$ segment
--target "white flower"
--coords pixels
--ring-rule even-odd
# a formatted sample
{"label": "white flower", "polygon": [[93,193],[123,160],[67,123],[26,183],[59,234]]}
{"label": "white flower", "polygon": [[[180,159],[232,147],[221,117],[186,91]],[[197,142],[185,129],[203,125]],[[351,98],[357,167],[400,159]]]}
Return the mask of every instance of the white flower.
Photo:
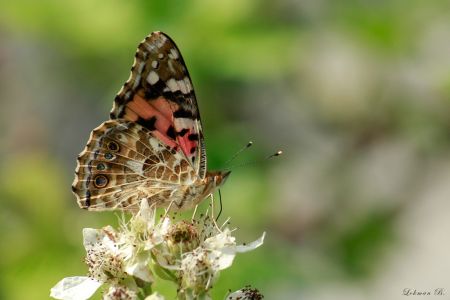
{"label": "white flower", "polygon": [[83,242],[87,253],[85,260],[88,266],[90,275],[89,277],[80,276],[64,278],[51,289],[51,297],[58,299],[72,300],[73,299],[87,299],[92,296],[99,287],[104,283],[108,281],[116,283],[119,278],[123,278],[126,274],[123,268],[123,257],[116,242],[117,235],[113,228],[109,226],[102,229],[97,229],[87,228],[83,229]]}
{"label": "white flower", "polygon": [[184,289],[193,290],[195,294],[208,290],[218,277],[220,270],[230,267],[235,257],[236,253],[249,251],[255,249],[263,244],[265,233],[257,240],[248,245],[236,245],[235,238],[231,236],[231,232],[227,227],[225,230],[207,239],[197,248],[193,251],[182,255],[181,265],[179,268],[182,281],[181,287]]}
{"label": "white flower", "polygon": [[176,281],[179,285],[179,295],[181,294],[183,299],[195,299],[200,298],[205,299],[209,298],[208,292],[217,279],[220,271],[231,266],[235,256],[237,253],[246,252],[255,249],[263,244],[265,233],[257,240],[247,245],[237,245],[230,229],[226,228],[221,231],[207,215],[201,222],[189,223],[182,221],[176,224],[171,225],[165,240],[160,247],[156,247],[154,253],[158,264],[169,272],[174,272]]}
{"label": "white flower", "polygon": [[166,233],[163,231],[168,229],[166,227],[163,220],[156,224],[156,209],[149,206],[147,200],[143,199],[141,202],[140,208],[137,214],[133,216],[127,224],[122,224],[121,228],[123,233],[125,237],[129,238],[130,244],[137,243],[144,243],[147,250],[158,244],[162,242],[162,236]]}
{"label": "white flower", "polygon": [[149,254],[143,253],[142,255],[138,256],[135,257],[133,261],[127,263],[125,267],[125,270],[127,274],[134,276],[146,282],[153,282],[154,280],[153,275],[150,270],[148,266],[149,263],[151,258]]}
{"label": "white flower", "polygon": [[51,290],[50,296],[56,299],[73,300],[82,300],[90,298],[102,284],[102,283],[96,280],[83,276],[77,276],[73,277],[68,277],[63,279],[54,286]]}
{"label": "white flower", "polygon": [[218,270],[222,270],[231,266],[232,263],[237,252],[238,253],[242,253],[250,251],[255,249],[262,245],[265,237],[265,231],[260,238],[247,245],[236,245],[235,238],[231,235],[231,231],[226,227],[223,232],[209,238],[204,241],[202,247],[206,249],[211,251],[211,257],[217,261]]}
{"label": "white flower", "polygon": [[[136,247],[135,239],[131,239],[131,232],[123,231],[116,232],[110,225],[101,229],[97,229],[87,228],[83,229],[83,241],[86,251],[86,256],[85,261],[89,269],[89,277],[72,277],[66,278],[59,282],[55,287],[51,289],[51,296],[57,299],[87,299],[104,283],[108,283],[117,285],[130,275],[134,276],[145,282],[153,282],[153,277],[149,268],[150,253],[140,252],[143,247]],[[132,285],[131,281],[127,281],[129,285]],[[134,232],[138,237],[138,231]]]}
{"label": "white flower", "polygon": [[[154,279],[153,272],[163,279],[170,280],[178,284],[178,298],[183,299],[210,299],[209,291],[218,278],[220,271],[231,266],[237,253],[246,252],[255,249],[263,244],[265,233],[257,240],[247,245],[237,245],[230,229],[226,228],[219,228],[211,217],[207,215],[198,220],[181,221],[171,225],[171,218],[164,216],[156,223],[156,209],[148,206],[148,201],[141,201],[140,211],[127,222],[122,218],[121,226],[117,231],[110,226],[99,229],[83,228],[83,242],[87,252],[85,261],[89,269],[89,277],[70,277],[64,279],[51,289],[51,296],[58,299],[89,299],[101,285],[105,283],[110,287],[104,295],[105,300],[133,300],[146,295],[151,289]],[[154,293],[145,300],[159,300],[164,299],[161,295]],[[252,290],[248,288],[235,293],[245,293],[249,294]],[[242,298],[246,299],[262,299],[260,298]]]}
{"label": "white flower", "polygon": [[88,266],[90,275],[93,278],[103,283],[108,282],[116,283],[120,279],[126,277],[127,274],[125,270],[124,262],[125,254],[119,250],[118,235],[112,227],[108,226],[102,229],[95,229],[87,228],[83,229],[84,244],[87,254],[85,260]]}
{"label": "white flower", "polygon": [[226,300],[260,300],[264,298],[264,297],[256,288],[252,288],[249,286],[244,287],[244,288],[227,295]]}
{"label": "white flower", "polygon": [[[180,260],[183,253],[188,253],[198,247],[200,243],[198,228],[195,227],[193,223],[185,221],[184,220],[174,224],[170,224],[170,220],[167,218],[168,229],[164,237],[163,243],[159,247],[154,248],[152,252],[159,265],[165,268],[174,270],[179,269]],[[174,275],[174,281],[177,281]]]}
{"label": "white flower", "polygon": [[153,276],[149,268],[149,264],[151,261],[151,253],[149,250],[162,243],[170,225],[170,220],[165,218],[155,225],[156,220],[155,216],[157,211],[153,208],[149,208],[148,201],[143,200],[138,213],[132,217],[128,223],[123,223],[121,227],[119,244],[121,252],[124,254],[125,270],[128,274],[132,275],[146,282],[153,282],[154,280]]}
{"label": "white flower", "polygon": [[136,252],[136,249],[141,250],[150,250],[154,247],[162,243],[169,229],[170,223],[170,219],[166,217],[162,219],[156,224],[156,209],[148,206],[148,201],[143,200],[141,204],[139,212],[130,219],[128,223],[123,222],[121,229],[121,242],[123,245],[123,251],[127,253],[127,260]]}

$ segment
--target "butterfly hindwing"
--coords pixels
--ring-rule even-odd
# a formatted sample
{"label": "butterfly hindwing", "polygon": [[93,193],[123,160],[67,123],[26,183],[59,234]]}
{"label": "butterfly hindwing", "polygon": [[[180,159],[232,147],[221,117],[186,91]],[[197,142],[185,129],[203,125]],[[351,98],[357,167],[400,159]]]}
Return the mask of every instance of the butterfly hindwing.
{"label": "butterfly hindwing", "polygon": [[138,47],[135,57],[135,61],[132,67],[130,77],[119,92],[115,99],[113,108],[110,114],[111,119],[123,119],[135,122],[150,130],[160,141],[176,151],[181,151],[196,171],[200,178],[204,178],[206,171],[206,158],[200,116],[195,95],[190,77],[180,52],[174,42],[166,34],[159,32],[154,32],[145,38]]}
{"label": "butterfly hindwing", "polygon": [[139,124],[123,120],[111,120],[104,123],[92,131],[89,141],[83,152],[79,155],[76,176],[73,186],[73,190],[77,197],[80,207],[92,210],[112,210],[116,209],[129,210],[136,210],[140,199],[146,198],[151,205],[162,206],[167,205],[168,199],[181,197],[175,197],[179,186],[193,181],[196,175],[195,171],[183,155],[164,144],[147,129]]}

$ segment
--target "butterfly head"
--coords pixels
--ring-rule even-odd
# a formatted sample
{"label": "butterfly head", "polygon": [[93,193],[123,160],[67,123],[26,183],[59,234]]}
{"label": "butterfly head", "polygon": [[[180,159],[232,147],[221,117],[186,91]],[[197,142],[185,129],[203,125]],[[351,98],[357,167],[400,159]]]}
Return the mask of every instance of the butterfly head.
{"label": "butterfly head", "polygon": [[206,196],[212,193],[218,188],[223,185],[231,172],[232,171],[208,171],[205,179],[206,181],[206,189],[204,194]]}
{"label": "butterfly head", "polygon": [[218,171],[214,172],[211,172],[211,175],[213,175],[213,178],[215,185],[216,188],[219,187],[224,184],[229,175],[230,175],[231,171]]}

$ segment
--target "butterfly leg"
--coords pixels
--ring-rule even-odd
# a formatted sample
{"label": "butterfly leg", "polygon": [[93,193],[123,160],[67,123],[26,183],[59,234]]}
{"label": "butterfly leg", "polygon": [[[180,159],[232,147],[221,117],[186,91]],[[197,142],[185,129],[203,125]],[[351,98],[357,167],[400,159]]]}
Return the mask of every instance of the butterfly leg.
{"label": "butterfly leg", "polygon": [[218,190],[219,196],[219,200],[220,208],[219,212],[216,218],[216,222],[217,222],[221,215],[223,207],[222,205],[222,201],[221,192],[219,188]]}
{"label": "butterfly leg", "polygon": [[220,228],[217,223],[216,220],[216,219],[214,215],[214,195],[212,194],[210,194],[211,204],[210,202],[211,212],[211,218],[215,227],[220,231],[218,232],[221,232]]}
{"label": "butterfly leg", "polygon": [[174,203],[175,199],[171,200],[171,201],[168,206],[165,210],[165,213],[162,219],[166,218],[170,210],[173,203]]}
{"label": "butterfly leg", "polygon": [[194,219],[198,208],[198,205],[196,205],[194,209],[193,216],[192,214],[191,221],[195,220]]}

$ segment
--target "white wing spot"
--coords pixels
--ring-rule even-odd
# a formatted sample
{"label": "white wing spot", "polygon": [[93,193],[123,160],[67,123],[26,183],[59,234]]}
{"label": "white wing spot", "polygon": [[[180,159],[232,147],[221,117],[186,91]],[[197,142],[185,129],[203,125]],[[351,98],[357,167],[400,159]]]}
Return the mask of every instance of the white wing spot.
{"label": "white wing spot", "polygon": [[170,51],[169,56],[168,54],[169,58],[170,58],[175,60],[179,58],[179,54],[178,52],[175,48],[171,48]]}
{"label": "white wing spot", "polygon": [[173,60],[168,60],[168,66],[171,72],[172,73],[176,74],[177,72],[174,67],[173,64]]}
{"label": "white wing spot", "polygon": [[183,93],[187,95],[190,91],[191,93],[191,86],[188,78],[186,77],[182,80],[176,80],[173,78],[169,79],[166,83],[171,92],[175,92],[179,90]]}
{"label": "white wing spot", "polygon": [[165,56],[164,55],[163,53],[159,53],[158,56],[159,59],[161,59]]}
{"label": "white wing spot", "polygon": [[159,77],[156,72],[152,71],[148,74],[147,78],[147,82],[148,82],[153,85],[154,84],[159,80]]}
{"label": "white wing spot", "polygon": [[176,164],[179,164],[183,158],[181,154],[178,152],[177,151],[174,155],[174,156],[176,160]]}
{"label": "white wing spot", "polygon": [[188,77],[187,76],[183,78],[184,82],[185,86],[186,84],[187,92],[191,92],[192,90],[191,82],[190,81]]}
{"label": "white wing spot", "polygon": [[158,61],[154,60],[156,61],[152,61],[151,64],[151,66],[156,69],[158,66]]}
{"label": "white wing spot", "polygon": [[123,134],[121,133],[117,133],[115,136],[119,141],[123,143],[127,143],[128,141],[127,137]]}
{"label": "white wing spot", "polygon": [[161,35],[160,34],[158,39],[156,39],[156,41],[157,47],[161,48],[166,43],[167,39],[165,36]]}
{"label": "white wing spot", "polygon": [[175,79],[172,78],[167,81],[167,85],[172,92],[178,91],[179,89],[179,87]]}
{"label": "white wing spot", "polygon": [[179,81],[178,84],[180,86],[182,93],[187,94],[191,92],[191,88],[190,86],[189,79],[186,77],[184,77],[184,79]]}
{"label": "white wing spot", "polygon": [[149,142],[154,151],[156,152],[160,151],[160,148],[163,148],[160,144],[158,140],[155,138],[151,138],[153,137],[149,138]]}
{"label": "white wing spot", "polygon": [[193,132],[195,129],[195,123],[193,119],[187,118],[174,118],[174,123],[176,128],[184,128],[189,129]]}
{"label": "white wing spot", "polygon": [[176,80],[172,78],[168,79],[166,83],[169,88],[172,92],[180,91],[184,94],[188,94],[192,91],[191,82],[190,84],[189,78],[185,77],[184,78],[183,80]]}

